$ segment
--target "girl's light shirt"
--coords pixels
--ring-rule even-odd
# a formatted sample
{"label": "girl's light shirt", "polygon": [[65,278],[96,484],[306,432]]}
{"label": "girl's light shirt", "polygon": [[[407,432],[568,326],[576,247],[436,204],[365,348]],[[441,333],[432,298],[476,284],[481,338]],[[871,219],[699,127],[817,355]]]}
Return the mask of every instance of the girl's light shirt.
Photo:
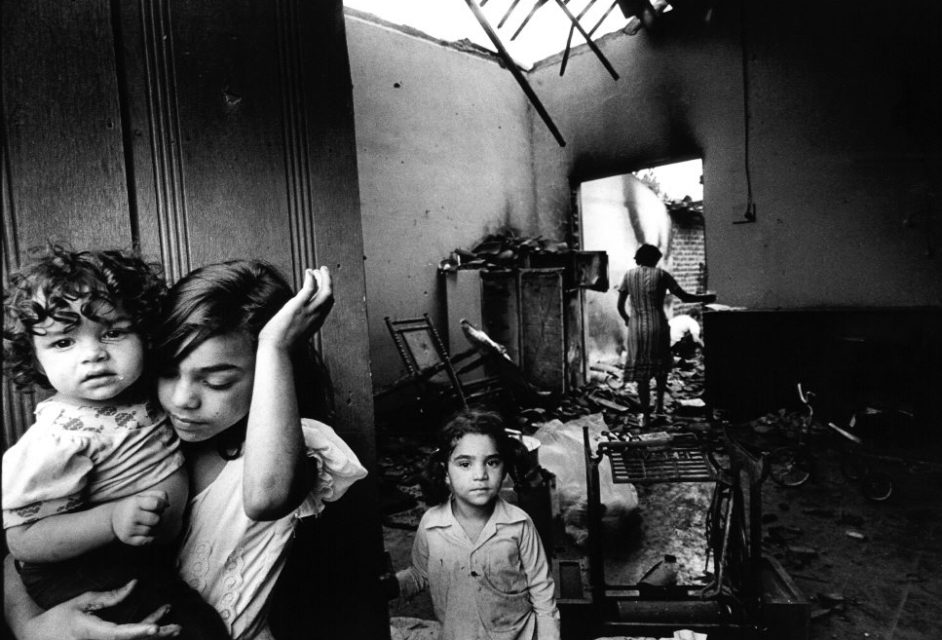
{"label": "girl's light shirt", "polygon": [[324,508],[324,503],[338,500],[354,482],[366,476],[367,472],[351,449],[329,426],[313,420],[302,419],[302,428],[308,456],[317,460],[318,478],[314,488],[294,512],[274,521],[253,521],[245,515],[242,490],[244,457],[229,461],[211,484],[191,499],[187,529],[178,556],[178,568],[183,579],[218,610],[234,640],[263,639],[272,638],[266,622],[270,595],[285,564],[298,519],[320,513]]}
{"label": "girl's light shirt", "polygon": [[52,398],[37,404],[36,421],[18,441],[4,453],[2,474],[3,528],[28,524],[53,515],[84,509],[91,505],[112,501],[142,492],[183,468],[184,461],[177,438],[165,415],[152,400],[136,404],[98,407],[76,405]]}
{"label": "girl's light shirt", "polygon": [[535,526],[523,510],[498,498],[493,512],[477,540],[472,542],[454,516],[451,501],[431,508],[424,514],[417,531],[412,553],[412,566],[397,573],[402,597],[408,598],[430,587],[435,614],[443,626],[442,640],[559,640],[559,617],[554,595],[555,587],[544,550]]}

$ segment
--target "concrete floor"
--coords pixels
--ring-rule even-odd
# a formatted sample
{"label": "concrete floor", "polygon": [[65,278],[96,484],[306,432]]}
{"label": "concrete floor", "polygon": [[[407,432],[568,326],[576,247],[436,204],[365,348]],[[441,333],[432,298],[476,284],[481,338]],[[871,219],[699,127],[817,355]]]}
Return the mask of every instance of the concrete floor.
{"label": "concrete floor", "polygon": [[[765,552],[778,558],[812,603],[811,640],[847,639],[894,640],[937,640],[942,634],[942,464],[899,460],[887,462],[897,484],[897,494],[887,503],[871,503],[826,460],[819,460],[818,475],[804,487],[787,490],[767,480],[763,487]],[[702,510],[709,496],[702,485],[656,485],[639,489],[639,518],[619,549],[608,537],[607,581],[632,583],[664,553],[679,555],[682,583],[695,584],[703,569]],[[409,562],[413,533],[405,528],[384,527],[386,547],[396,568]],[[429,599],[425,593],[409,602],[392,601],[390,615],[434,619]],[[399,524],[421,515],[421,505],[407,517],[398,514]]]}
{"label": "concrete floor", "polygon": [[[801,488],[783,488],[768,480],[763,484],[764,552],[778,559],[812,604],[809,640],[936,640],[942,637],[942,446],[924,441],[917,444],[897,442],[882,451],[881,465],[896,481],[896,492],[888,502],[874,503],[865,499],[855,484],[841,476],[836,454],[825,451],[818,455],[815,478]],[[705,557],[704,518],[712,487],[709,483],[653,486],[638,487],[639,509],[623,529],[606,536],[606,582],[632,584],[666,552],[679,556],[681,584],[702,584]],[[392,437],[382,449],[385,467],[399,469],[392,481],[405,492],[418,496],[414,473],[407,472],[430,450],[427,436]],[[409,563],[414,527],[425,508],[420,501],[416,507],[388,516],[384,532],[386,548],[396,569]],[[390,616],[432,620],[431,602],[425,593],[409,602],[391,601]],[[413,638],[399,628],[397,638],[412,640],[428,637],[428,630],[418,628]],[[557,554],[572,555],[572,544],[558,544]],[[738,432],[747,436],[754,430],[744,424]]]}

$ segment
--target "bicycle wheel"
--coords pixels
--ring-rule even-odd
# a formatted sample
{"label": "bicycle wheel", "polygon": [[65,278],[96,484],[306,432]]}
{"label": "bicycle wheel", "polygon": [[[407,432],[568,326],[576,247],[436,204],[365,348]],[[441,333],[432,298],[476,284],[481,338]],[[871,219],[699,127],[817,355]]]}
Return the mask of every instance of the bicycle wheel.
{"label": "bicycle wheel", "polygon": [[895,487],[893,480],[889,475],[879,472],[869,472],[861,479],[861,489],[865,497],[871,501],[880,502],[888,500],[893,495]]}
{"label": "bicycle wheel", "polygon": [[811,460],[809,456],[794,447],[782,447],[771,452],[767,457],[765,463],[773,480],[779,485],[787,487],[797,487],[806,483],[811,478]]}

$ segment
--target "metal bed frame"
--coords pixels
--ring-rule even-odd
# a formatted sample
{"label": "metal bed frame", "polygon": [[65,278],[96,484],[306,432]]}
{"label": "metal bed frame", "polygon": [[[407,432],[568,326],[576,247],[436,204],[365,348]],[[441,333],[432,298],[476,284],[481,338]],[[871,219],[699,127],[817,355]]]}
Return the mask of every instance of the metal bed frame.
{"label": "metal bed frame", "polygon": [[[585,426],[583,432],[588,498],[587,572],[563,560],[557,561],[561,609],[571,617],[577,619],[575,634],[588,638],[616,635],[664,636],[677,629],[686,628],[708,633],[710,640],[736,639],[741,640],[764,637],[761,633],[763,557],[761,547],[761,503],[762,461],[734,443],[727,447],[730,459],[729,467],[717,469],[708,460],[703,443],[693,434],[674,435],[669,442],[626,441],[614,436],[601,440],[594,452]],[[714,488],[708,519],[707,544],[713,567],[713,581],[707,585],[680,585],[658,589],[655,596],[641,585],[608,584],[605,579],[604,564],[605,552],[602,539],[599,465],[609,460],[614,484],[639,484],[699,482],[713,482]]]}

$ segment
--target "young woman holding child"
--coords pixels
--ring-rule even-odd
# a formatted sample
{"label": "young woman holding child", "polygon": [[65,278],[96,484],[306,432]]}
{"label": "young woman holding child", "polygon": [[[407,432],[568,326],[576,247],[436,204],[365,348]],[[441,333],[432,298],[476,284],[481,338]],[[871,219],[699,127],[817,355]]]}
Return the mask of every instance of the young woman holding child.
{"label": "young woman holding child", "polygon": [[[300,416],[296,379],[303,376],[303,346],[323,322],[332,304],[331,280],[326,268],[305,271],[303,287],[294,296],[282,277],[269,264],[253,261],[234,261],[200,268],[174,284],[164,305],[163,320],[155,335],[158,397],[183,445],[190,477],[190,512],[177,558],[182,578],[220,613],[230,635],[235,639],[271,638],[266,617],[272,590],[286,560],[297,519],[319,513],[324,502],[339,499],[351,484],[366,474],[353,452],[327,425]],[[125,591],[80,596],[43,614],[23,593],[19,581],[5,578],[7,619],[20,640],[63,636],[63,626],[85,638],[171,636],[181,631],[179,625],[156,625],[161,609],[138,625],[108,626],[88,616],[87,605],[98,608],[127,596]]]}
{"label": "young woman holding child", "polygon": [[412,566],[396,574],[401,596],[408,598],[425,589],[430,589],[436,616],[443,626],[441,640],[497,639],[506,640],[559,640],[559,619],[554,597],[554,584],[538,533],[527,513],[501,498],[499,492],[512,457],[512,443],[498,414],[471,410],[457,415],[440,431],[439,446],[430,463],[427,500],[433,505],[420,520],[413,546]]}

